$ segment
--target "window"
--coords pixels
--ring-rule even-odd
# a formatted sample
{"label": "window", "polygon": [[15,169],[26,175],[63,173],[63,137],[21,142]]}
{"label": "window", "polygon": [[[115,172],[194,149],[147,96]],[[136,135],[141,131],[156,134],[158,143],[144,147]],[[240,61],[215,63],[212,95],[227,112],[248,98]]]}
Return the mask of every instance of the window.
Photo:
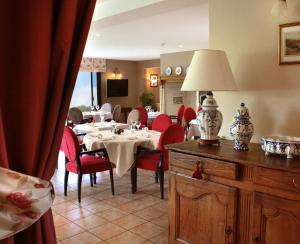
{"label": "window", "polygon": [[97,76],[95,72],[91,73],[92,72],[79,72],[77,78],[72,97],[70,107],[78,107],[83,111],[90,110],[91,106],[97,104]]}

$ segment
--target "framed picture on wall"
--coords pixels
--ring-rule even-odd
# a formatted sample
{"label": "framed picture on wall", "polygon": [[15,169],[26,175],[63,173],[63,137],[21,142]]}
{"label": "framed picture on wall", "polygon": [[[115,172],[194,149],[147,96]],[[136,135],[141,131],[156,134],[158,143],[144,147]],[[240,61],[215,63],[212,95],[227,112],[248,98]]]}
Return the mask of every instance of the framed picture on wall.
{"label": "framed picture on wall", "polygon": [[157,87],[158,85],[158,74],[151,74],[150,77],[150,87]]}
{"label": "framed picture on wall", "polygon": [[298,23],[293,23],[283,24],[279,26],[279,64],[300,64],[300,22],[296,22]]}

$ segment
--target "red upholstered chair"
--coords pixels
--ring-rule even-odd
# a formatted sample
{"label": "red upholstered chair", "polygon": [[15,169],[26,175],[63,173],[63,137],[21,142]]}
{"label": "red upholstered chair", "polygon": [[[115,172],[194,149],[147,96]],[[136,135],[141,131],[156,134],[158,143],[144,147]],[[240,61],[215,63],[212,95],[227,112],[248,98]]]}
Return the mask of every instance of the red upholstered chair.
{"label": "red upholstered chair", "polygon": [[158,174],[160,183],[161,198],[164,199],[164,171],[169,169],[169,159],[168,150],[165,149],[165,145],[184,141],[184,130],[182,126],[178,124],[171,124],[161,135],[159,140],[158,149],[156,150],[151,150],[139,147],[135,165],[131,168],[131,173],[132,193],[135,193],[137,190],[137,168],[153,171]]}
{"label": "red upholstered chair", "polygon": [[144,108],[146,107],[144,107],[140,105],[141,106],[137,106],[135,109],[139,111],[140,116],[141,128],[146,127],[147,127],[148,114],[146,109]]}
{"label": "red upholstered chair", "polygon": [[[113,167],[108,158],[105,149],[98,150],[92,151],[88,151],[80,152],[80,147],[78,141],[74,132],[70,128],[66,126],[64,132],[61,146],[61,150],[65,153],[66,163],[65,168],[64,191],[64,195],[67,196],[67,188],[69,171],[73,173],[78,174],[78,201],[81,202],[81,192],[82,174],[90,174],[90,178],[91,186],[93,186],[93,176],[96,172],[100,172],[108,170],[110,171],[111,189],[113,196],[114,194]],[[106,157],[95,156],[93,155],[98,152],[102,152]]]}
{"label": "red upholstered chair", "polygon": [[166,130],[171,123],[172,125],[172,122],[170,118],[167,114],[161,114],[157,116],[153,121],[152,126],[152,130],[154,130],[162,132]]}
{"label": "red upholstered chair", "polygon": [[186,136],[188,132],[188,130],[190,125],[189,124],[191,120],[196,119],[196,113],[194,109],[190,107],[187,107],[184,112],[185,128]]}
{"label": "red upholstered chair", "polygon": [[184,117],[185,123],[188,125],[189,124],[191,120],[196,119],[196,113],[194,109],[190,107],[187,107],[184,112]]}
{"label": "red upholstered chair", "polygon": [[176,119],[178,124],[182,124],[183,117],[184,113],[185,107],[184,105],[181,105],[178,110],[177,115],[178,116],[175,116],[171,115],[170,118],[172,119]]}

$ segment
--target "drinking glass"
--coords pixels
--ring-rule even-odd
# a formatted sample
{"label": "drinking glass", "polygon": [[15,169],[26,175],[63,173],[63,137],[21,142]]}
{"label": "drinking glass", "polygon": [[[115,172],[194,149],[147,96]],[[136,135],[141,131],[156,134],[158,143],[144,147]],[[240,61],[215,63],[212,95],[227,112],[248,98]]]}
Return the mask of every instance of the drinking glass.
{"label": "drinking glass", "polygon": [[140,127],[141,126],[141,122],[140,121],[136,121],[136,126],[138,131]]}

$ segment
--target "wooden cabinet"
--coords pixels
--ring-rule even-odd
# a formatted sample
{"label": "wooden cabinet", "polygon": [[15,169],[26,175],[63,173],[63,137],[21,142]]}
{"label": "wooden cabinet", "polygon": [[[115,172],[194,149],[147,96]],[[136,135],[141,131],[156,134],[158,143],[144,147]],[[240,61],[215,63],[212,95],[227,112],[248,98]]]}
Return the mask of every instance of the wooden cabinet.
{"label": "wooden cabinet", "polygon": [[[258,144],[250,144],[250,151],[244,152],[235,151],[231,141],[222,141],[221,146],[200,146],[195,142],[190,142],[170,145],[169,210],[169,243],[194,244],[219,244],[223,243],[230,244],[236,243],[241,244],[253,243],[280,244],[300,244],[300,159],[287,160],[283,157],[273,156],[266,157]],[[200,165],[203,179],[194,179],[192,176],[197,164]]]}
{"label": "wooden cabinet", "polygon": [[233,243],[235,239],[235,228],[237,193],[236,188],[222,185],[207,181],[200,181],[181,175],[171,174],[170,177],[171,186],[170,199],[170,223],[172,223],[170,230],[170,234],[172,238],[169,243],[208,243],[212,244]]}
{"label": "wooden cabinet", "polygon": [[274,244],[291,243],[300,243],[300,202],[286,200],[278,197],[274,197],[267,194],[259,193],[255,193],[254,198],[253,212],[252,223],[252,234],[251,232],[252,243],[270,243]]}

